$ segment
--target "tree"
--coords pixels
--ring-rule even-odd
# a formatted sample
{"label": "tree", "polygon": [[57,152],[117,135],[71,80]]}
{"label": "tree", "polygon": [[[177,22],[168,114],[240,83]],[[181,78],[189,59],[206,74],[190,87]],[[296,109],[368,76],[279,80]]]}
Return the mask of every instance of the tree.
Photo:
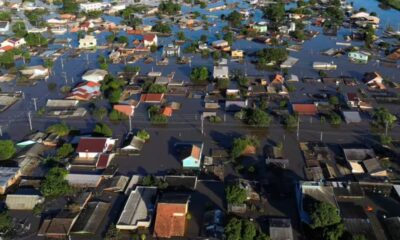
{"label": "tree", "polygon": [[182,31],[180,31],[176,33],[176,35],[177,39],[182,41],[186,40],[186,37],[184,32]]}
{"label": "tree", "polygon": [[334,106],[340,105],[339,104],[339,100],[337,96],[330,96],[329,101],[330,104]]}
{"label": "tree", "polygon": [[124,36],[119,36],[118,39],[118,43],[124,44],[128,44],[129,40],[128,37]]}
{"label": "tree", "polygon": [[246,115],[245,122],[249,125],[257,127],[268,127],[270,124],[272,120],[272,118],[264,111],[260,109],[256,108],[257,109],[247,109],[247,113]]}
{"label": "tree", "polygon": [[109,126],[104,123],[97,123],[93,131],[96,135],[98,135],[106,137],[112,137],[113,131],[112,133],[112,129]]}
{"label": "tree", "polygon": [[190,75],[190,77],[191,81],[195,84],[206,84],[209,78],[209,73],[207,68],[205,67],[197,67],[193,69]]}
{"label": "tree", "polygon": [[240,186],[235,185],[231,185],[231,186],[226,187],[225,191],[226,193],[226,199],[228,204],[240,204],[244,203],[247,199],[247,197],[246,190],[239,187]]}
{"label": "tree", "polygon": [[352,235],[352,240],[367,240],[367,237],[364,235],[354,235],[353,237]]}
{"label": "tree", "polygon": [[41,186],[40,189],[44,197],[59,197],[68,195],[72,193],[72,188],[68,185],[68,181],[65,179],[68,173],[64,168],[55,167],[55,168],[50,169],[50,170],[46,176],[44,181],[43,181]]}
{"label": "tree", "polygon": [[270,4],[265,8],[263,10],[265,16],[269,19],[276,23],[278,23],[282,21],[284,19],[285,15],[285,6],[282,2],[282,1],[277,2],[279,3],[274,4]]}
{"label": "tree", "polygon": [[10,231],[12,228],[12,219],[8,213],[9,212],[2,210],[4,211],[0,213],[0,232],[3,233]]}
{"label": "tree", "polygon": [[16,152],[16,150],[13,141],[9,140],[0,140],[0,160],[7,160],[11,158]]}
{"label": "tree", "polygon": [[252,222],[248,221],[243,221],[242,226],[242,239],[245,240],[252,240],[256,237],[257,233],[257,230],[255,226]]}
{"label": "tree", "polygon": [[226,236],[226,239],[229,240],[241,240],[242,223],[241,220],[240,220],[236,218],[232,218],[225,227],[224,231]]}
{"label": "tree", "polygon": [[232,45],[234,41],[234,36],[232,32],[229,32],[227,33],[223,36],[223,38],[226,42],[227,41],[230,46],[232,46]]}
{"label": "tree", "polygon": [[20,21],[19,22],[15,22],[12,27],[12,31],[14,32],[16,38],[17,37],[22,37],[26,36],[27,33],[26,28],[24,22]]}
{"label": "tree", "polygon": [[65,137],[66,136],[70,133],[70,129],[68,125],[65,123],[61,123],[57,124],[54,124],[48,127],[46,131],[49,133],[52,133],[57,135],[61,137]]}
{"label": "tree", "polygon": [[27,44],[27,45],[35,47],[44,46],[46,46],[48,43],[48,39],[43,36],[42,34],[38,33],[29,33],[25,36],[25,40]]}
{"label": "tree", "polygon": [[241,15],[238,11],[235,10],[231,12],[225,19],[226,20],[230,23],[232,27],[236,27],[240,26],[242,17],[242,13]]}
{"label": "tree", "polygon": [[15,55],[13,51],[6,51],[8,52],[3,52],[5,53],[0,54],[0,65],[11,65],[15,63]]}
{"label": "tree", "polygon": [[257,147],[259,144],[259,142],[255,137],[251,136],[248,136],[240,138],[235,138],[233,141],[231,152],[231,157],[234,159],[242,155],[246,148],[250,146],[253,147]]}
{"label": "tree", "polygon": [[59,159],[63,159],[67,157],[73,153],[74,151],[74,149],[71,144],[67,143],[63,144],[57,151],[56,158]]}
{"label": "tree", "polygon": [[93,111],[93,115],[100,120],[102,120],[107,114],[107,109],[105,107],[102,107],[98,108],[94,110]]}
{"label": "tree", "polygon": [[127,118],[126,115],[122,114],[121,112],[117,111],[114,109],[110,112],[109,117],[110,121],[119,121]]}
{"label": "tree", "polygon": [[292,129],[296,127],[298,122],[298,116],[290,115],[286,115],[284,118],[284,124],[287,129]]}
{"label": "tree", "polygon": [[397,117],[389,112],[388,109],[384,108],[385,107],[381,107],[377,109],[376,108],[373,114],[373,123],[375,126],[385,128],[386,126],[388,127],[392,127],[392,125],[396,122],[397,118]]}
{"label": "tree", "polygon": [[137,132],[136,136],[141,139],[145,141],[149,140],[150,138],[150,134],[145,130],[141,130]]}
{"label": "tree", "polygon": [[175,15],[181,10],[181,6],[177,3],[175,3],[170,0],[166,1],[164,1],[160,3],[158,8],[160,13],[168,15]]}
{"label": "tree", "polygon": [[208,39],[208,36],[204,34],[203,33],[200,37],[200,41],[204,43],[206,43]]}
{"label": "tree", "polygon": [[330,123],[333,125],[340,125],[342,123],[342,119],[340,115],[334,112],[331,112],[331,113],[329,117],[330,119]]}
{"label": "tree", "polygon": [[387,146],[391,144],[392,140],[391,136],[388,136],[384,134],[380,134],[379,137],[380,142],[382,145],[386,145]]}
{"label": "tree", "polygon": [[331,226],[340,223],[341,219],[340,215],[339,215],[338,211],[332,204],[324,202],[319,202],[314,204],[312,211],[310,216],[312,221],[312,224],[310,225],[312,229]]}
{"label": "tree", "polygon": [[107,231],[105,236],[105,240],[117,240],[121,239],[121,235],[115,225],[115,224],[112,223],[109,227]]}
{"label": "tree", "polygon": [[78,3],[74,0],[63,0],[62,8],[62,12],[67,13],[74,14],[78,12],[79,8],[79,7]]}
{"label": "tree", "polygon": [[0,21],[9,21],[11,20],[11,16],[10,12],[2,11],[0,13]]}
{"label": "tree", "polygon": [[337,240],[341,239],[341,238],[345,231],[344,225],[341,223],[328,227],[324,228],[323,231],[323,236],[324,240]]}
{"label": "tree", "polygon": [[157,22],[152,28],[153,31],[161,33],[168,34],[172,32],[171,27],[167,24],[165,24],[161,22]]}
{"label": "tree", "polygon": [[166,93],[167,91],[167,89],[165,85],[156,84],[154,83],[153,85],[152,83],[148,89],[148,93]]}

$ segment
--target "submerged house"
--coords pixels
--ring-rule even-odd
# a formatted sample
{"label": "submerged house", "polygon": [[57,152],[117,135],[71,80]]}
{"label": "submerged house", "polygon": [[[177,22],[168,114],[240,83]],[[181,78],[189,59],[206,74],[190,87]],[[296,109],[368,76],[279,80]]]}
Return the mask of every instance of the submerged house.
{"label": "submerged house", "polygon": [[183,156],[182,162],[183,168],[197,169],[200,168],[201,162],[202,153],[203,149],[203,143],[199,144],[193,144],[182,152],[182,156]]}
{"label": "submerged house", "polygon": [[358,51],[352,51],[354,52],[349,52],[348,55],[349,59],[356,62],[367,63],[369,58],[369,55],[366,54],[362,52]]}

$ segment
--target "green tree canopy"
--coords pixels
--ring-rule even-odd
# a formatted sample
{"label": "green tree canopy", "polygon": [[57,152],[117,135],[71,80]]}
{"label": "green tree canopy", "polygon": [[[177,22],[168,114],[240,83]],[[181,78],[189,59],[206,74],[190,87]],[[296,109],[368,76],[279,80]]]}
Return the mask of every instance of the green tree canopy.
{"label": "green tree canopy", "polygon": [[61,123],[57,124],[54,124],[48,127],[46,131],[49,133],[53,133],[61,137],[67,136],[70,132],[70,130],[69,126],[65,123]]}
{"label": "green tree canopy", "polygon": [[71,144],[67,143],[63,144],[57,151],[56,156],[57,159],[63,159],[71,155],[74,151],[74,149]]}
{"label": "green tree canopy", "polygon": [[239,187],[240,186],[234,185],[232,185],[225,188],[226,195],[226,199],[228,204],[241,204],[245,202],[247,198],[246,190]]}
{"label": "green tree canopy", "polygon": [[264,111],[260,109],[256,108],[257,109],[247,109],[246,113],[245,122],[249,125],[257,127],[268,127],[270,124],[272,120],[272,118]]}
{"label": "green tree canopy", "polygon": [[12,219],[8,213],[7,211],[4,211],[0,213],[0,232],[2,232],[3,233],[8,231],[11,230],[12,226]]}
{"label": "green tree canopy", "polygon": [[72,189],[68,184],[67,180],[65,179],[68,172],[63,168],[55,167],[50,170],[46,176],[44,181],[42,182],[41,189],[43,196],[48,197],[57,197],[66,196],[72,193]]}
{"label": "green tree canopy", "polygon": [[150,138],[150,134],[145,130],[139,130],[136,135],[137,137],[145,141],[149,140]]}
{"label": "green tree canopy", "polygon": [[317,202],[319,203],[315,203],[311,211],[310,217],[311,217],[312,222],[311,226],[313,229],[318,228],[331,226],[337,224],[341,222],[341,218],[337,209],[331,204],[324,202]]}
{"label": "green tree canopy", "polygon": [[164,85],[157,84],[153,83],[153,85],[152,83],[148,89],[148,93],[166,93],[167,91],[167,87]]}
{"label": "green tree canopy", "polygon": [[32,46],[46,46],[48,43],[48,39],[43,36],[42,34],[38,33],[29,33],[25,36],[25,40],[27,44],[27,45]]}
{"label": "green tree canopy", "polygon": [[242,155],[246,148],[250,146],[254,147],[258,147],[259,145],[259,140],[252,136],[245,136],[247,137],[235,138],[233,141],[231,152],[231,157],[234,159]]}
{"label": "green tree canopy", "polygon": [[279,1],[275,4],[270,4],[266,7],[263,10],[265,16],[269,19],[276,23],[278,23],[282,21],[284,19],[285,15],[285,6],[283,2],[281,1]]}
{"label": "green tree canopy", "polygon": [[16,150],[13,141],[9,140],[0,140],[0,160],[7,160],[11,158],[16,152]]}
{"label": "green tree canopy", "polygon": [[103,123],[97,123],[95,126],[94,130],[92,131],[97,135],[98,135],[106,137],[112,137],[112,135],[113,133],[111,128],[107,125]]}
{"label": "green tree canopy", "polygon": [[190,75],[190,77],[191,81],[195,84],[205,84],[208,82],[209,76],[209,72],[207,68],[205,67],[197,67],[193,69]]}
{"label": "green tree canopy", "polygon": [[373,114],[373,122],[376,126],[381,127],[386,127],[386,124],[390,127],[396,122],[397,118],[395,115],[391,114],[387,108],[381,107],[377,109],[376,108]]}
{"label": "green tree canopy", "polygon": [[180,4],[172,2],[171,0],[167,0],[169,1],[164,1],[160,3],[158,8],[160,13],[168,15],[176,15],[181,9],[181,8]]}

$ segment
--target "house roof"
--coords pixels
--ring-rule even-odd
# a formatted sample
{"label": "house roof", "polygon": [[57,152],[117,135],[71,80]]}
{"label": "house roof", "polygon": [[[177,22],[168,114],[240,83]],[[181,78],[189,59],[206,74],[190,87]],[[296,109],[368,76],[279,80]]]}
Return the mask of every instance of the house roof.
{"label": "house roof", "polygon": [[155,224],[154,228],[154,232],[155,236],[160,237],[166,237],[183,236],[185,232],[186,222],[186,218],[188,199],[188,195],[178,195],[164,195],[157,205],[157,212]]}
{"label": "house roof", "polygon": [[171,117],[173,112],[172,108],[167,106],[168,107],[164,107],[162,110],[162,113],[164,116]]}
{"label": "house roof", "polygon": [[97,231],[102,221],[107,215],[109,209],[110,209],[111,205],[110,203],[102,202],[90,202],[84,210],[80,213],[79,217],[73,227],[71,231],[72,232],[88,233],[95,234]]}
{"label": "house roof", "polygon": [[313,104],[292,104],[293,111],[301,115],[315,115],[317,112],[317,107]]}
{"label": "house roof", "polygon": [[195,145],[193,145],[192,148],[191,152],[191,156],[197,159],[200,159],[201,157],[201,146]]}
{"label": "house roof", "polygon": [[101,154],[98,159],[96,166],[96,168],[101,169],[103,169],[107,167],[111,158],[110,154]]}
{"label": "house roof", "polygon": [[127,116],[133,116],[134,112],[134,107],[131,105],[125,105],[119,104],[121,105],[114,105],[113,108],[115,110],[121,113],[122,113]]}
{"label": "house roof", "polygon": [[145,34],[143,37],[144,40],[150,42],[154,41],[154,40],[156,36],[155,34]]}
{"label": "house roof", "polygon": [[78,146],[76,151],[79,152],[99,152],[99,153],[103,152],[104,148],[106,144],[107,138],[99,138],[85,137],[80,139]]}
{"label": "house roof", "polygon": [[140,100],[140,101],[145,102],[157,102],[157,103],[162,101],[164,97],[164,94],[162,93],[159,94],[155,93],[145,93],[147,94],[142,94]]}

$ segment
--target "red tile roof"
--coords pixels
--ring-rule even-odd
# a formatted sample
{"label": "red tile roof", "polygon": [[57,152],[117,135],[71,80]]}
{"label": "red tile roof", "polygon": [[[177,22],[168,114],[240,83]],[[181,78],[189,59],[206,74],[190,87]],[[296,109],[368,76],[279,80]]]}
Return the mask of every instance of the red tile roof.
{"label": "red tile roof", "polygon": [[173,112],[172,108],[170,107],[164,107],[162,111],[162,113],[164,116],[171,117]]}
{"label": "red tile roof", "polygon": [[9,45],[7,45],[5,46],[0,48],[0,51],[5,52],[9,51],[15,48]]}
{"label": "red tile roof", "polygon": [[299,114],[300,115],[316,115],[317,113],[317,107],[313,104],[292,104],[293,111]]}
{"label": "red tile roof", "polygon": [[79,152],[95,152],[99,153],[103,152],[103,151],[105,147],[107,138],[81,138],[80,140],[76,151]]}
{"label": "red tile roof", "polygon": [[157,212],[154,230],[155,237],[162,237],[166,238],[184,236],[185,231],[186,219],[186,212],[187,206],[185,202],[185,204],[175,203],[158,203],[157,208]]}
{"label": "red tile roof", "polygon": [[140,100],[140,101],[144,102],[155,103],[159,103],[163,100],[164,96],[164,94],[163,93],[159,94],[153,93],[148,93],[146,94],[142,94]]}
{"label": "red tile roof", "polygon": [[115,110],[129,117],[129,116],[133,116],[134,112],[134,107],[130,105],[114,105],[113,108]]}
{"label": "red tile roof", "polygon": [[107,167],[109,163],[110,157],[110,155],[108,154],[101,154],[99,157],[98,162],[97,160],[96,168],[99,169],[103,169]]}
{"label": "red tile roof", "polygon": [[145,34],[143,37],[144,40],[150,42],[151,42],[155,39],[156,35],[154,34]]}

